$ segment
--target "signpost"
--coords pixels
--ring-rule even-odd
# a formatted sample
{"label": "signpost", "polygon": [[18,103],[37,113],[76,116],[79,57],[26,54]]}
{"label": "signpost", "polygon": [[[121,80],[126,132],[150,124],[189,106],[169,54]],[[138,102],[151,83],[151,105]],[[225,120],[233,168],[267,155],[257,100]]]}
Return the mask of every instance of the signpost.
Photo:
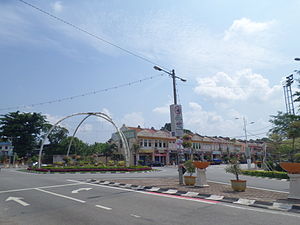
{"label": "signpost", "polygon": [[178,137],[182,137],[183,135],[183,122],[182,113],[182,109],[181,105],[173,104],[171,105],[170,105],[171,129],[172,136]]}

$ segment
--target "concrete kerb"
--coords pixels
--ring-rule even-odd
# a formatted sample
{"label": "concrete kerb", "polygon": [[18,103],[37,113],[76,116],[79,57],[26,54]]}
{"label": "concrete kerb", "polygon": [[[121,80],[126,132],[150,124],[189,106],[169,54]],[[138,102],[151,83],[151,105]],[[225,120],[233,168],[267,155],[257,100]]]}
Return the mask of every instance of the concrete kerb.
{"label": "concrete kerb", "polygon": [[102,180],[91,179],[87,179],[86,182],[90,183],[103,185],[112,186],[139,191],[152,192],[180,196],[195,198],[212,200],[227,203],[237,204],[252,207],[282,211],[297,213],[300,213],[300,206],[292,204],[283,203],[277,202],[271,202],[254,200],[250,199],[240,198],[234,198],[216,195],[207,194],[203,194],[195,192],[182,191],[173,189],[163,188],[152,186],[145,186],[139,185],[125,184],[113,182]]}

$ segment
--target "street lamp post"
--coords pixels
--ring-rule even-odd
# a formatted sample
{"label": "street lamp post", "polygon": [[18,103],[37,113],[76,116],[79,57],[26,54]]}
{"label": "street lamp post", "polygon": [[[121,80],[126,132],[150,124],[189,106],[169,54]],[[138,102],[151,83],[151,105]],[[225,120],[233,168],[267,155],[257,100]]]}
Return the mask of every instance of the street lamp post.
{"label": "street lamp post", "polygon": [[[173,85],[173,89],[174,105],[177,105],[177,100],[176,83],[176,79],[178,79],[182,81],[182,82],[186,82],[186,79],[184,79],[175,75],[175,71],[174,69],[170,71],[165,70],[157,66],[152,67],[156,70],[161,71],[165,73],[166,73],[172,77]],[[183,166],[182,164],[184,157],[183,158],[184,153],[182,153],[182,144],[180,144],[177,149],[178,153],[178,163],[179,183],[181,185],[183,185],[183,174],[184,174],[183,170]],[[175,141],[179,143],[183,142],[181,140],[180,140]],[[172,120],[172,115],[171,117],[171,122]],[[172,125],[172,122],[171,123]]]}
{"label": "street lamp post", "polygon": [[[244,130],[245,136],[245,152],[247,160],[247,165],[248,169],[251,169],[251,153],[248,147],[247,134],[247,123],[245,117],[243,117]],[[248,124],[252,124],[255,122],[251,122]],[[241,119],[239,118],[234,118],[237,119]]]}
{"label": "street lamp post", "polygon": [[177,105],[177,100],[176,85],[176,78],[182,80],[180,81],[186,82],[186,79],[184,79],[175,75],[175,71],[174,69],[170,72],[161,68],[157,66],[152,67],[156,70],[165,72],[166,73],[172,77],[173,83],[173,92],[174,100],[174,104]]}

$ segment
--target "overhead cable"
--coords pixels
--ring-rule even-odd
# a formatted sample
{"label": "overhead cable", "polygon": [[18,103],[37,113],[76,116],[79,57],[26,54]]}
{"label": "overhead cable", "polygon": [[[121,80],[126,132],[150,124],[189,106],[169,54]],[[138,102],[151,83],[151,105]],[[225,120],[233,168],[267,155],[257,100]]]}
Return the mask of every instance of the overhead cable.
{"label": "overhead cable", "polygon": [[161,66],[159,67],[166,68],[149,59],[136,53],[118,45],[101,37],[86,30],[65,20],[46,11],[34,5],[23,0],[17,0],[20,2],[27,5],[36,10],[48,16],[65,24],[71,27],[88,35],[100,41],[119,49],[120,50],[126,53],[138,58],[151,64],[154,65]]}
{"label": "overhead cable", "polygon": [[138,80],[123,84],[118,85],[111,87],[85,93],[63,98],[53,100],[49,101],[42,102],[33,104],[25,105],[14,106],[5,108],[0,108],[0,111],[10,110],[15,109],[28,108],[42,105],[55,103],[64,101],[71,100],[78,98],[96,94],[103,92],[107,92],[108,91],[113,90],[124,87],[129,86],[146,81],[158,77],[166,75],[164,74],[159,74],[159,75],[147,77],[142,79]]}

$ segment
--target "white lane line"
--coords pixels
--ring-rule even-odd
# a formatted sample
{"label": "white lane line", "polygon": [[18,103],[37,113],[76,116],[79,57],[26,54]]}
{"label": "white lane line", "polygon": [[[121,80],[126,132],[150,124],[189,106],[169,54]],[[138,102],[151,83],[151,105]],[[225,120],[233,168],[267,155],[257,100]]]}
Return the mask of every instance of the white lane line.
{"label": "white lane line", "polygon": [[[191,201],[200,202],[208,204],[219,204],[219,202],[209,200],[201,199],[192,198],[177,196],[165,194],[160,193],[150,192],[139,191],[131,189],[126,189],[117,187],[109,186],[98,184],[88,183],[84,183],[86,184],[94,186],[102,187],[107,188],[119,190],[125,190],[129,192],[133,192],[140,193],[144,194],[149,195],[159,196],[168,198],[181,199]],[[68,181],[74,182],[78,182],[80,181],[73,180],[69,180]]]}
{"label": "white lane line", "polygon": [[80,182],[76,183],[66,184],[60,185],[46,186],[38,187],[28,188],[18,189],[14,189],[10,190],[0,191],[0,194],[3,193],[17,192],[22,191],[33,190],[37,188],[41,188],[45,189],[50,188],[62,187],[69,186],[73,186],[82,184],[86,184],[85,183],[81,183]]}
{"label": "white lane line", "polygon": [[136,218],[140,218],[141,216],[133,214],[131,214],[129,215]]}
{"label": "white lane line", "polygon": [[48,191],[37,188],[34,189],[45,193],[46,193],[54,195],[60,197],[75,201],[82,203],[85,203],[85,201],[78,199],[63,195]]}
{"label": "white lane line", "polygon": [[[274,214],[279,215],[277,214],[288,216],[300,218],[300,215],[299,215],[292,213],[276,211],[267,209],[253,208],[245,206],[245,207],[234,205],[232,203],[232,205],[225,203],[220,202],[216,205],[226,206],[227,207],[245,210],[252,211],[260,212],[265,213]],[[89,185],[96,186],[106,188],[121,190],[125,190],[129,192],[134,192],[138,193],[151,195],[155,195],[154,193],[150,193],[146,192],[127,189],[116,187],[101,185],[98,184],[84,183]],[[177,198],[174,196],[164,196],[162,197]],[[67,181],[74,182],[81,182],[79,181],[73,180],[69,180]],[[213,203],[205,202],[200,201],[203,203],[211,204]],[[182,199],[184,200],[188,200],[192,201],[194,200],[186,199]],[[195,199],[194,201],[196,201]],[[215,204],[214,202],[213,204]]]}
{"label": "white lane line", "polygon": [[107,207],[100,205],[95,205],[96,207],[101,208],[107,210],[112,210],[112,208]]}
{"label": "white lane line", "polygon": [[[247,185],[248,188],[251,188],[261,190],[276,192],[281,193],[286,193],[288,194],[289,192],[282,191],[271,189],[262,188],[250,186]],[[214,181],[210,180],[207,181],[209,182],[223,184],[227,185],[231,185],[231,184],[223,182]]]}

